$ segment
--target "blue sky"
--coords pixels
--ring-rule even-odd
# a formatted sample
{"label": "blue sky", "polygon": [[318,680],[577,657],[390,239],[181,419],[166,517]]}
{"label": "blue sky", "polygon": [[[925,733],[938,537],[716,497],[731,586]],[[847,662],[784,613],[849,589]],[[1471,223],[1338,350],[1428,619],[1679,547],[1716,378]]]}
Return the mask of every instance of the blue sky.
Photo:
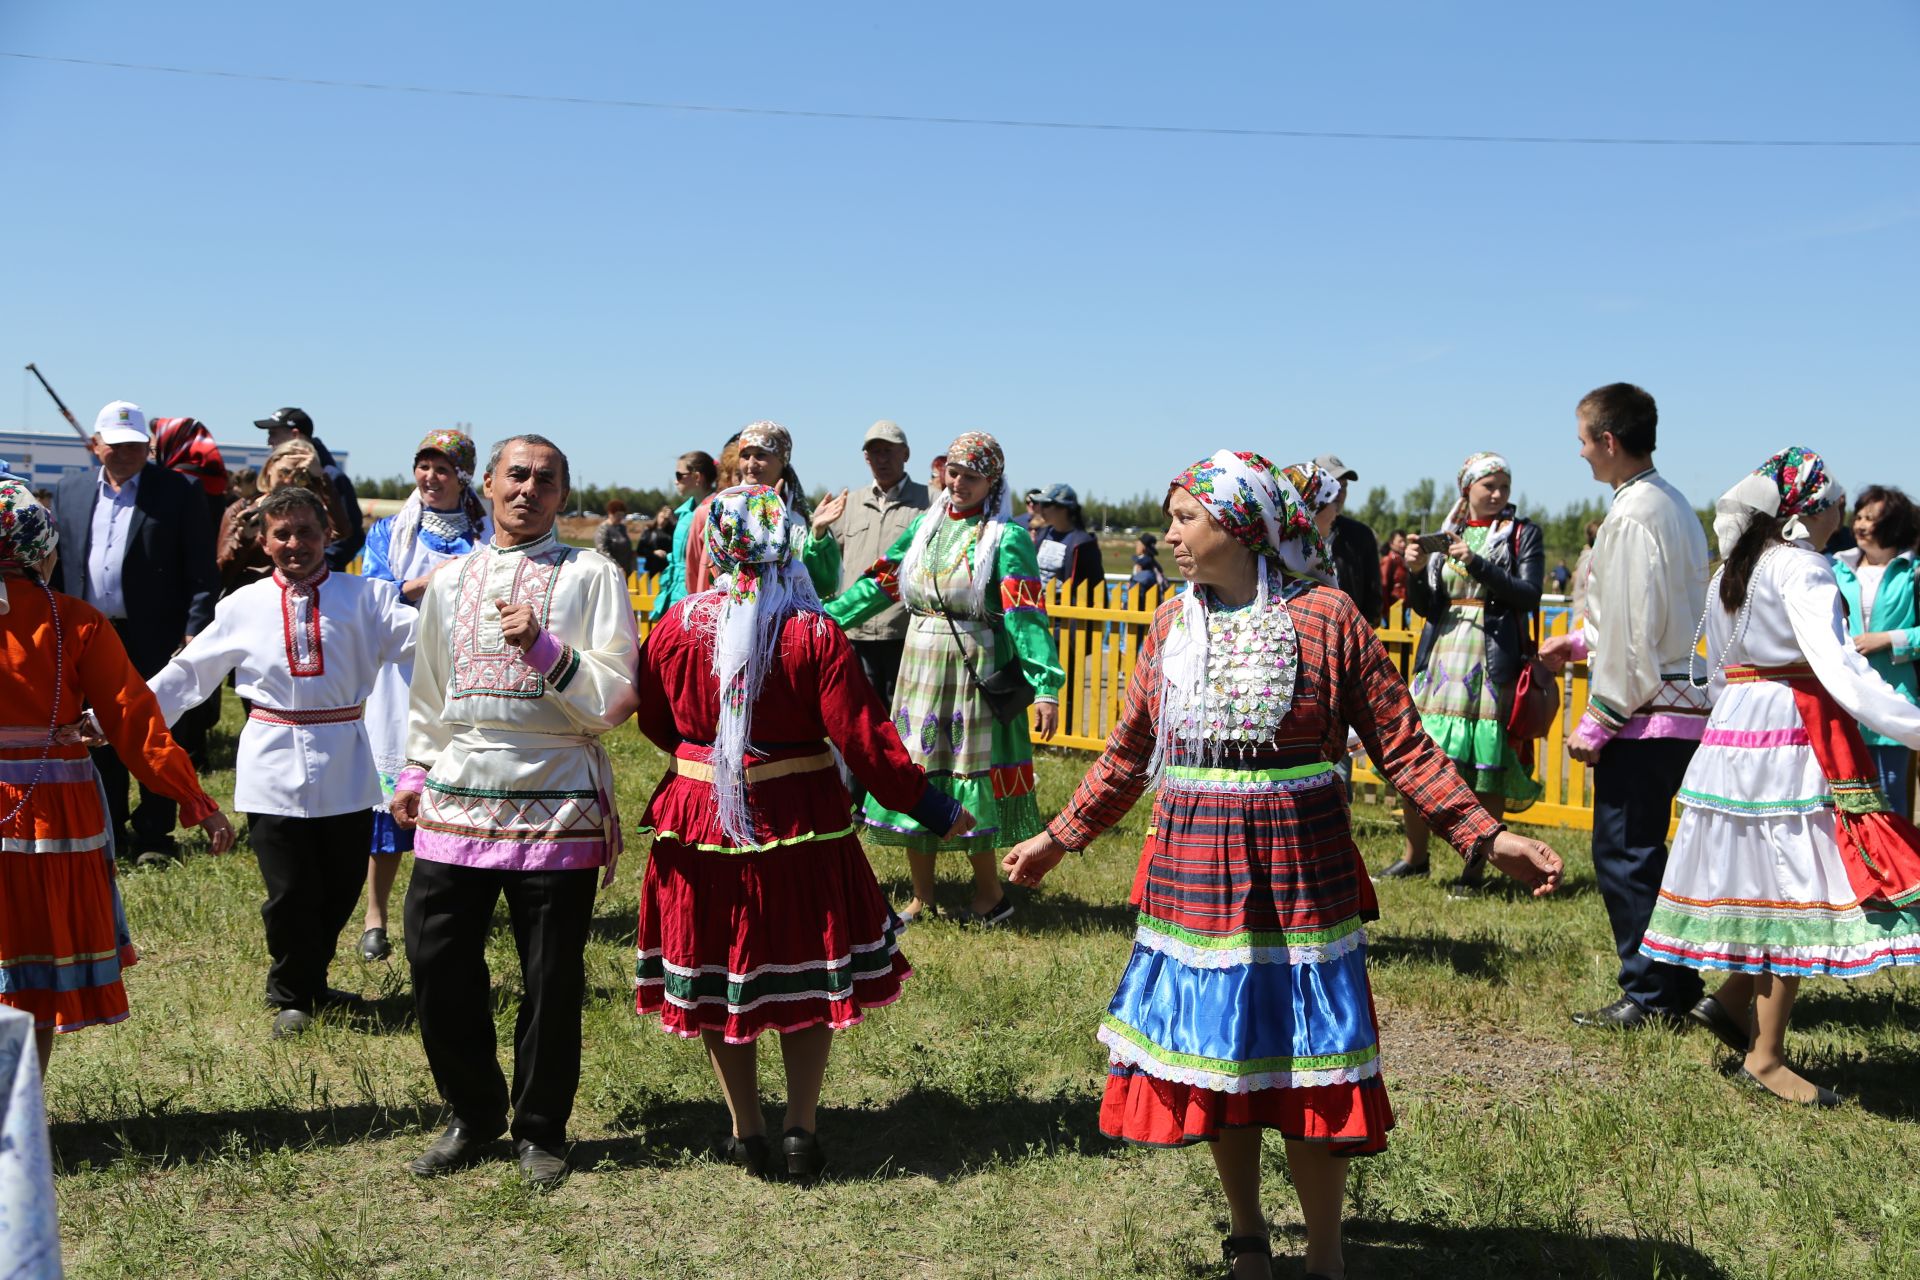
{"label": "blue sky", "polygon": [[[1,357],[39,363],[83,419],[113,397],[207,420],[222,438],[252,439],[251,419],[298,403],[362,474],[397,474],[427,428],[469,420],[482,441],[525,428],[552,434],[592,478],[665,486],[672,457],[764,416],[789,424],[810,486],[860,480],[859,434],[877,416],[901,421],[921,458],[962,429],[999,433],[1021,485],[1063,479],[1104,495],[1146,491],[1214,447],[1257,448],[1282,461],[1331,449],[1396,494],[1485,447],[1510,455],[1521,494],[1550,507],[1598,493],[1573,451],[1572,404],[1595,384],[1636,380],[1660,398],[1663,468],[1701,503],[1788,442],[1821,448],[1843,480],[1919,483],[1912,443],[1920,414],[1920,150],[1514,146],[1049,131],[703,114],[355,91],[0,59]],[[219,70],[553,95],[863,112],[1281,129],[1684,137],[1920,139],[1920,5],[1245,5],[515,4],[149,5],[11,0],[0,8],[0,50]],[[0,391],[0,425],[61,430],[43,395],[23,382],[18,401]]]}

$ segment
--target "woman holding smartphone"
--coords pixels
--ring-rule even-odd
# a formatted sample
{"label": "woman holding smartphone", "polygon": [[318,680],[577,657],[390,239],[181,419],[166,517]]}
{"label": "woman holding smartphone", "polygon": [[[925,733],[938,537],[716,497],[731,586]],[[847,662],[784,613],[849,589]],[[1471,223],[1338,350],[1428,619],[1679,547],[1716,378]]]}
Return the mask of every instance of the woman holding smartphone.
{"label": "woman holding smartphone", "polygon": [[[1411,692],[1424,727],[1494,817],[1532,804],[1543,790],[1519,760],[1505,731],[1515,686],[1523,663],[1522,646],[1541,596],[1545,569],[1540,527],[1518,515],[1510,500],[1512,483],[1509,462],[1498,453],[1482,452],[1468,457],[1457,475],[1458,498],[1443,525],[1444,553],[1431,535],[1408,540],[1407,606],[1427,621],[1417,649]],[[1412,806],[1404,814],[1405,845],[1401,857],[1377,875],[1386,879],[1428,876],[1428,824]],[[1485,863],[1469,859],[1455,887],[1473,889],[1484,880]]]}

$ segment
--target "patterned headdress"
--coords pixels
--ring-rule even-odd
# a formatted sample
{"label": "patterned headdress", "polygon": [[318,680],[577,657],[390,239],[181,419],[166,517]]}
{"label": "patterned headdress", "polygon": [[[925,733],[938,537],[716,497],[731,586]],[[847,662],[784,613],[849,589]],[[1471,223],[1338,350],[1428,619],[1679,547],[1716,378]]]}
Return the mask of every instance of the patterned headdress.
{"label": "patterned headdress", "polygon": [[228,486],[228,475],[224,460],[208,428],[191,416],[155,419],[151,424],[153,458],[160,466],[177,472],[200,484],[208,497],[224,496]]}
{"label": "patterned headdress", "polygon": [[1291,464],[1281,468],[1280,473],[1295,489],[1310,518],[1316,518],[1322,510],[1336,502],[1340,496],[1341,482],[1333,472],[1312,462]]}
{"label": "patterned headdress", "polygon": [[768,669],[778,656],[780,635],[787,619],[797,612],[820,613],[820,602],[798,554],[808,531],[771,486],[755,485],[726,489],[712,501],[706,531],[706,549],[714,567],[715,587],[695,598],[688,616],[713,637],[713,669],[719,690],[719,715],[711,761],[720,822],[729,837],[742,846],[755,844],[754,822],[746,802],[743,759],[751,741],[751,717]]}
{"label": "patterned headdress", "polygon": [[[1334,571],[1328,550],[1292,481],[1266,459],[1255,453],[1222,450],[1188,468],[1173,480],[1168,490],[1182,489],[1198,500],[1216,522],[1260,559],[1253,610],[1273,613],[1274,650],[1259,660],[1271,664],[1277,676],[1266,698],[1282,717],[1291,701],[1297,645],[1285,602],[1288,575],[1334,584]],[[1181,596],[1181,611],[1160,648],[1160,710],[1151,769],[1156,775],[1164,768],[1176,739],[1204,754],[1222,749],[1199,720],[1209,673],[1208,607],[1214,595],[1207,587],[1195,586]]]}
{"label": "patterned headdress", "polygon": [[[36,500],[30,488],[22,480],[0,479],[0,570],[14,570],[38,581],[38,567],[58,546],[57,528],[51,513]],[[5,613],[10,608],[3,575],[0,575],[0,613]]]}
{"label": "patterned headdress", "polygon": [[[975,548],[972,580],[967,593],[947,596],[947,603],[963,610],[988,608],[990,586],[997,565],[999,544],[1011,514],[1010,495],[1005,482],[1005,455],[997,439],[986,432],[965,432],[951,443],[946,454],[947,463],[978,473],[990,482],[983,506],[984,522]],[[934,499],[926,516],[919,521],[919,530],[901,561],[900,581],[912,581],[936,533],[945,525],[953,506],[951,491],[943,489]]]}
{"label": "patterned headdress", "polygon": [[1817,515],[1845,501],[1844,489],[1832,478],[1818,452],[1799,447],[1790,447],[1776,453],[1716,501],[1715,532],[1724,554],[1728,553],[1754,515],[1789,518],[1781,533],[1789,542],[1807,537],[1809,532],[1800,517]]}
{"label": "patterned headdress", "polygon": [[778,423],[767,420],[761,420],[750,424],[740,432],[738,441],[741,448],[756,447],[776,454],[784,461],[791,460],[793,444],[790,432]]}
{"label": "patterned headdress", "polygon": [[422,439],[414,454],[415,465],[425,454],[438,453],[452,465],[462,489],[458,513],[436,512],[426,507],[417,484],[395,518],[389,542],[389,563],[395,566],[407,565],[422,524],[432,524],[439,533],[450,538],[465,536],[477,542],[490,537],[490,525],[485,506],[472,483],[477,459],[477,449],[471,437],[457,429],[443,428],[431,431]]}
{"label": "patterned headdress", "polygon": [[1005,458],[1003,449],[995,437],[985,432],[971,431],[962,434],[951,443],[945,455],[948,465],[961,467],[982,475],[992,484],[1004,480]]}
{"label": "patterned headdress", "polygon": [[1457,498],[1442,526],[1442,532],[1450,532],[1463,526],[1469,518],[1468,492],[1474,484],[1489,476],[1500,473],[1513,474],[1506,457],[1494,452],[1484,451],[1472,454],[1463,463],[1456,477]]}

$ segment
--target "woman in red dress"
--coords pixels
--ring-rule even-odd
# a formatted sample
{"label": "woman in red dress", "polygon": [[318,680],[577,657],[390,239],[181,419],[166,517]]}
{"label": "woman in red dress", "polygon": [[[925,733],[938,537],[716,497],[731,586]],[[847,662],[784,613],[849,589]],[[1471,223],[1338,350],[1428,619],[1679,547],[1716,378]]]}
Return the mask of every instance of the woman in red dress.
{"label": "woman in red dress", "polygon": [[178,802],[182,823],[196,823],[209,833],[215,854],[232,847],[233,829],[201,787],[184,751],[170,738],[152,693],[130,663],[117,633],[98,609],[44,585],[56,557],[57,535],[50,515],[19,480],[0,480],[0,1002],[33,1014],[43,1070],[56,1033],[125,1019],[129,1010],[120,970],[136,959],[119,904],[102,788],[87,753],[83,711],[90,706],[105,735],[140,782]]}
{"label": "woman in red dress", "polygon": [[711,506],[705,544],[718,585],[678,602],[650,631],[639,662],[640,727],[671,759],[640,826],[654,841],[639,908],[637,1011],[660,1016],[667,1031],[704,1040],[732,1118],[728,1157],[757,1174],[767,1173],[771,1153],[757,1090],[755,1040],[765,1030],[779,1031],[788,1084],[782,1153],[788,1175],[810,1179],[822,1166],[814,1116],[834,1031],[862,1020],[863,1010],[893,1002],[909,969],[896,941],[902,926],[879,888],[849,819],[850,799],[840,780],[830,742],[873,795],[933,830],[959,836],[973,819],[913,764],[839,627],[826,617],[798,553],[808,532],[769,486],[742,486],[720,493]]}
{"label": "woman in red dress", "polygon": [[1476,851],[1543,894],[1559,883],[1560,861],[1544,844],[1509,833],[1483,809],[1420,726],[1404,683],[1364,619],[1338,588],[1320,536],[1294,485],[1259,455],[1221,451],[1177,476],[1168,490],[1169,545],[1190,589],[1159,607],[1130,680],[1122,721],[1070,804],[1046,831],[1006,855],[1010,880],[1035,886],[1068,850],[1084,849],[1158,784],[1132,900],[1140,909],[1133,953],[1098,1034],[1111,1053],[1100,1124],[1105,1134],[1153,1146],[1210,1142],[1232,1225],[1222,1248],[1239,1278],[1269,1276],[1270,1243],[1259,1198],[1261,1129],[1279,1129],[1307,1229],[1307,1273],[1333,1280],[1343,1275],[1340,1211],[1349,1157],[1382,1151],[1393,1118],[1383,1086],[1362,926],[1378,909],[1352,836],[1345,788],[1337,771],[1351,726],[1410,806],[1462,851]]}

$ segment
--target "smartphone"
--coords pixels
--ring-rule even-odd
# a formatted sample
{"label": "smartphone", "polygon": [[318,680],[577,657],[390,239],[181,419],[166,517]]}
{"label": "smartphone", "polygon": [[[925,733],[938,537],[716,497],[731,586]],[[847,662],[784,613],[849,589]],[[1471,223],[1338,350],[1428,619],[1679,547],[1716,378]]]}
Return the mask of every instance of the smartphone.
{"label": "smartphone", "polygon": [[1416,543],[1420,549],[1429,553],[1445,553],[1452,544],[1448,534],[1438,533],[1416,535]]}

